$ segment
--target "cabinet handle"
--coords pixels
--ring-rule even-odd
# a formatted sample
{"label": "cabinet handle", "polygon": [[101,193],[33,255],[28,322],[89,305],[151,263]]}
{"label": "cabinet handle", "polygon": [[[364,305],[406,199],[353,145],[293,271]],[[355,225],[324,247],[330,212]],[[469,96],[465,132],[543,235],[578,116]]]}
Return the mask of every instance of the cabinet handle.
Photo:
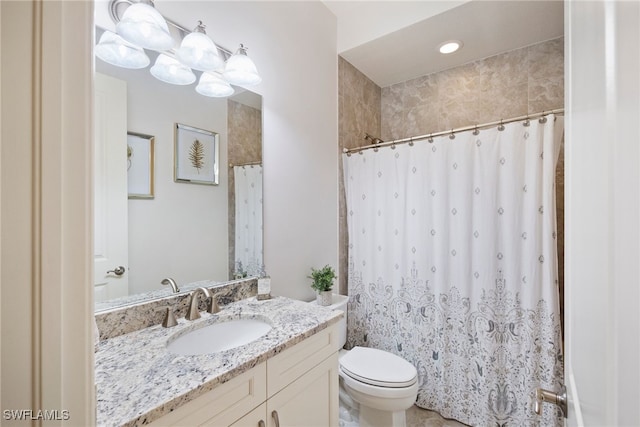
{"label": "cabinet handle", "polygon": [[266,427],[265,422],[262,420],[260,420],[258,424],[258,427]]}
{"label": "cabinet handle", "polygon": [[278,414],[277,411],[273,410],[271,415],[275,423],[275,427],[280,427]]}

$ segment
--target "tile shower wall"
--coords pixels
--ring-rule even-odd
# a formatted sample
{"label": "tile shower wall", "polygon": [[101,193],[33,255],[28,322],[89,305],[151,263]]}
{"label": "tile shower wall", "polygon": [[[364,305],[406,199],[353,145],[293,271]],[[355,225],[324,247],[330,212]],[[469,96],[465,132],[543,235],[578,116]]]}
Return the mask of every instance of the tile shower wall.
{"label": "tile shower wall", "polygon": [[[367,145],[363,138],[365,132],[389,140],[425,134],[469,125],[478,124],[564,107],[564,37],[500,54],[447,70],[423,76],[383,88],[379,87],[344,59],[339,57],[339,149]],[[561,152],[556,175],[559,267],[562,304],[564,252],[564,173],[563,152]],[[342,174],[340,180],[340,292],[347,293],[346,278],[348,265],[346,215]]]}
{"label": "tile shower wall", "polygon": [[384,140],[397,139],[465,126],[525,115],[564,106],[564,65],[563,37],[550,41],[515,50],[447,70],[389,86],[382,89],[381,133]]}
{"label": "tile shower wall", "polygon": [[[240,165],[262,161],[262,111],[228,99],[228,162],[233,165]],[[229,168],[228,182],[229,242],[229,270],[230,279],[235,266],[235,181],[233,169]]]}

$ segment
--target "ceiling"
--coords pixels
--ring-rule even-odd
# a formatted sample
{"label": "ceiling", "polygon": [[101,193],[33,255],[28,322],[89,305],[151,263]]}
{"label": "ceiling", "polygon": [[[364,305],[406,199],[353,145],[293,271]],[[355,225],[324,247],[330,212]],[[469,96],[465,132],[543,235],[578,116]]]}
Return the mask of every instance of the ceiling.
{"label": "ceiling", "polygon": [[[490,1],[486,0],[453,1],[326,1],[322,2],[338,17],[338,53],[378,85],[384,87],[515,49],[562,36],[564,32],[563,1],[535,0]],[[453,54],[441,55],[436,48],[443,42],[451,39],[462,40],[464,47]]]}

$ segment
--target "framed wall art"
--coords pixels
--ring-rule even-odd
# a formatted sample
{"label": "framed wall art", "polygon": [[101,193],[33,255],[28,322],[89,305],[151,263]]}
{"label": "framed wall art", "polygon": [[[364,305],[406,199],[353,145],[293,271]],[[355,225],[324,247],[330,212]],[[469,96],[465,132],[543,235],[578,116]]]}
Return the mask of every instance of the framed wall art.
{"label": "framed wall art", "polygon": [[174,181],[179,182],[212,185],[218,185],[219,181],[219,135],[214,132],[193,127],[182,124],[175,124],[175,154]]}
{"label": "framed wall art", "polygon": [[154,146],[155,140],[154,136],[131,132],[127,132],[127,175],[128,199],[154,199]]}

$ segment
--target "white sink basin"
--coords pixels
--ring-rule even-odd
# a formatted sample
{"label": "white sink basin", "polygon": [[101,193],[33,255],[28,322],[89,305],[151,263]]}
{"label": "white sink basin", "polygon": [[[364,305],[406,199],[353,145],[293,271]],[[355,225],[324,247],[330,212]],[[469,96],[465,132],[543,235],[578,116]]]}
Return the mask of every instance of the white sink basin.
{"label": "white sink basin", "polygon": [[189,332],[168,343],[167,348],[171,353],[183,355],[193,355],[214,353],[224,351],[244,345],[256,340],[269,332],[273,328],[267,323],[258,319],[234,319],[234,320],[218,322]]}

